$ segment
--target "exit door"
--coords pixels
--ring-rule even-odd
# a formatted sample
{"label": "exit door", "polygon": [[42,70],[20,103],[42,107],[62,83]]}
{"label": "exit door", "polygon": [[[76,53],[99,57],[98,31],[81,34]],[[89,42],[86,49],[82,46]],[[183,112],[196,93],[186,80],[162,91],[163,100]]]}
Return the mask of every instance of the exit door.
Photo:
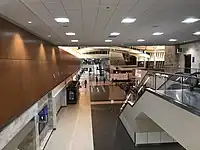
{"label": "exit door", "polygon": [[188,55],[184,55],[185,59],[185,68],[184,72],[187,73],[191,73],[191,54],[186,54]]}

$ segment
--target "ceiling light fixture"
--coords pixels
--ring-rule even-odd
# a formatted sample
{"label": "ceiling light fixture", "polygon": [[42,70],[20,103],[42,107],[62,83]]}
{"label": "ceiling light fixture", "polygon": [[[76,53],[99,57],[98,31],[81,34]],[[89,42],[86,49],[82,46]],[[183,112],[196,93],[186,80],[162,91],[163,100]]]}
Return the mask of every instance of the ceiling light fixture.
{"label": "ceiling light fixture", "polygon": [[200,31],[193,33],[193,35],[200,35]]}
{"label": "ceiling light fixture", "polygon": [[169,42],[176,42],[178,40],[176,39],[169,39]]}
{"label": "ceiling light fixture", "polygon": [[200,20],[200,19],[191,17],[192,18],[188,18],[181,22],[187,24],[194,23]]}
{"label": "ceiling light fixture", "polygon": [[50,38],[51,36],[49,33],[48,37]]}
{"label": "ceiling light fixture", "polygon": [[156,32],[151,35],[159,35],[157,36],[162,35],[165,33],[161,32]]}
{"label": "ceiling light fixture", "polygon": [[146,40],[142,39],[139,39],[136,41],[140,42],[144,42]]}
{"label": "ceiling light fixture", "polygon": [[108,39],[104,41],[107,43],[109,43],[113,41]]}
{"label": "ceiling light fixture", "polygon": [[73,43],[79,42],[79,40],[71,40],[71,42],[75,42]]}
{"label": "ceiling light fixture", "polygon": [[116,32],[114,32],[109,35],[113,36],[117,36],[121,34],[117,32]]}
{"label": "ceiling light fixture", "polygon": [[33,22],[29,21],[27,22],[30,24]]}
{"label": "ceiling light fixture", "polygon": [[69,19],[67,18],[55,18],[55,21],[61,23],[65,23],[69,22]]}
{"label": "ceiling light fixture", "polygon": [[67,34],[65,35],[72,36],[76,34],[72,32],[68,32],[69,33],[65,33]]}
{"label": "ceiling light fixture", "polygon": [[121,22],[122,23],[129,23],[127,24],[131,23],[134,23],[136,20],[136,18],[132,18],[126,17],[128,18],[124,18]]}

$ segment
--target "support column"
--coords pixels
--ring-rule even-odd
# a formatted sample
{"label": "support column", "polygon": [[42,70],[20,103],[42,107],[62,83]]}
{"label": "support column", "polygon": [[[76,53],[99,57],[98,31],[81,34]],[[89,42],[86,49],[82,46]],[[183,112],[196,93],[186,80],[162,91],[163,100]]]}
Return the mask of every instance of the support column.
{"label": "support column", "polygon": [[178,67],[179,58],[177,53],[176,52],[176,47],[174,46],[166,46],[165,51],[165,60],[164,67],[168,70],[166,71],[172,72],[176,72]]}
{"label": "support column", "polygon": [[34,116],[35,120],[34,118],[35,122],[35,132],[36,136],[35,134],[36,140],[35,138],[36,146],[36,150],[40,150],[40,142],[39,133],[39,129],[38,131],[39,126],[38,122],[39,122],[38,114],[36,114],[35,118]]}
{"label": "support column", "polygon": [[55,129],[56,129],[57,120],[56,115],[56,105],[52,96],[52,92],[51,92],[49,93],[48,94],[48,98],[49,112],[49,118],[50,122],[49,123],[50,128]]}

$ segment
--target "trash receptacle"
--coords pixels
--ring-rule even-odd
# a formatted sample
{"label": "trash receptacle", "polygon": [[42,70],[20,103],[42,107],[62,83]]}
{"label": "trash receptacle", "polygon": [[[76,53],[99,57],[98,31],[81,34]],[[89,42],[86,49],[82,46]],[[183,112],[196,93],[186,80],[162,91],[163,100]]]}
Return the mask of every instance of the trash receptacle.
{"label": "trash receptacle", "polygon": [[79,88],[80,84],[79,81],[70,81],[72,82],[68,82],[70,83],[68,84],[66,92],[68,93],[66,93],[67,99],[67,103],[70,104],[76,104],[79,98]]}

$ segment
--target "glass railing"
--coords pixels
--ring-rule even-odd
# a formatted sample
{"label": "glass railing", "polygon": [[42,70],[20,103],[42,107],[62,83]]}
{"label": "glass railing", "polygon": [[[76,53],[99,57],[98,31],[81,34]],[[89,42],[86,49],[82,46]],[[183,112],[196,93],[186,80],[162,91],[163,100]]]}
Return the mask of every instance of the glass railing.
{"label": "glass railing", "polygon": [[138,71],[142,73],[139,79],[140,80],[135,80],[135,86],[130,86],[130,90],[127,94],[127,98],[122,107],[121,110],[123,110],[127,104],[134,106],[134,105],[140,98],[146,90],[147,88],[149,89],[156,94],[162,96],[168,100],[177,104],[181,107],[182,106],[189,108],[190,110],[194,110],[200,112],[200,72],[197,70],[198,71],[188,75],[180,72],[174,73],[159,72],[157,71],[148,70],[147,72]]}
{"label": "glass railing", "polygon": [[[168,97],[175,102],[179,102],[178,103],[188,107],[200,110],[200,78],[195,75],[187,75],[179,74],[161,73],[155,72],[154,76],[154,80],[155,84],[154,85],[155,87],[153,88],[156,93],[167,96]],[[161,86],[157,86],[160,85],[156,83],[160,82],[164,81],[165,81]]]}
{"label": "glass railing", "polygon": [[199,72],[200,70],[199,68],[188,68],[174,67],[164,67],[163,70],[164,68],[164,72],[177,73],[177,72],[181,73],[190,74],[197,72]]}
{"label": "glass railing", "polygon": [[165,98],[167,97],[171,101],[188,108],[200,111],[200,79],[198,76],[200,73],[196,73],[192,75],[176,74],[169,73],[163,72],[158,72],[148,71],[137,86],[133,88],[132,87],[130,91],[127,95],[127,97],[121,110],[123,110],[126,105],[128,104],[132,106],[138,101],[145,91],[146,88],[150,88],[153,92],[158,94],[161,96],[165,96]]}

